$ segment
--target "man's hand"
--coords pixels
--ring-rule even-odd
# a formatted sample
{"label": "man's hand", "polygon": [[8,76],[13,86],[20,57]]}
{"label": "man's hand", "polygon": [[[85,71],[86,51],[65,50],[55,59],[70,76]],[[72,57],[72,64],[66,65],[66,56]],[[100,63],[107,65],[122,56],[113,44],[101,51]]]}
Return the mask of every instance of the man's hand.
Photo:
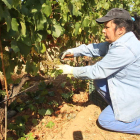
{"label": "man's hand", "polygon": [[63,74],[73,74],[73,67],[68,65],[57,65],[56,68],[58,70],[63,70]]}
{"label": "man's hand", "polygon": [[63,54],[60,55],[60,59],[62,60],[66,57],[74,57],[73,50],[71,49],[69,49],[67,50],[61,53]]}

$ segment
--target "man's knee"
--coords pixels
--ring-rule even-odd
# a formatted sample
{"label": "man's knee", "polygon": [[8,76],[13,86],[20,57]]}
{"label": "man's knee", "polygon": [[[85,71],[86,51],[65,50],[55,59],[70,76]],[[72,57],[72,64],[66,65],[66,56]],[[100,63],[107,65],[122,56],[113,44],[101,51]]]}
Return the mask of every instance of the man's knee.
{"label": "man's knee", "polygon": [[107,126],[111,123],[107,120],[106,120],[105,116],[101,114],[100,115],[98,119],[98,122],[100,126],[107,129],[108,127]]}
{"label": "man's knee", "polygon": [[112,128],[115,120],[114,115],[112,112],[112,110],[110,106],[108,106],[100,115],[98,119],[99,125],[104,128],[108,129]]}

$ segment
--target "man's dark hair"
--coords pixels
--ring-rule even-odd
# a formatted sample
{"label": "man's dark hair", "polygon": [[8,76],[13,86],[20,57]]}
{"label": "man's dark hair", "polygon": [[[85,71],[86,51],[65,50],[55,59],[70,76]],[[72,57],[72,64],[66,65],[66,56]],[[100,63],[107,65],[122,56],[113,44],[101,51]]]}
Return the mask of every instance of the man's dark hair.
{"label": "man's dark hair", "polygon": [[140,40],[140,15],[139,17],[136,13],[134,16],[135,21],[134,22],[134,27],[133,31],[137,38]]}
{"label": "man's dark hair", "polygon": [[131,31],[135,34],[139,41],[140,39],[140,15],[139,17],[136,13],[134,16],[135,21],[123,19],[113,19],[113,23],[117,24],[116,25],[116,26],[115,30],[119,29],[117,28],[125,27],[126,31],[126,33]]}
{"label": "man's dark hair", "polygon": [[124,19],[113,19],[113,23],[117,25],[116,26],[115,30],[117,30],[119,28],[125,27],[126,33],[130,31],[133,31],[133,21]]}

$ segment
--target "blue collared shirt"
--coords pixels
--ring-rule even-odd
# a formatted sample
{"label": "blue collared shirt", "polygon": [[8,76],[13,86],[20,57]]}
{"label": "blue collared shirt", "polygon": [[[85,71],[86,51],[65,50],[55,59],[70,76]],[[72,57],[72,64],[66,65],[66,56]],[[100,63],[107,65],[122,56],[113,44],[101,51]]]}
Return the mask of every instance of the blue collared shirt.
{"label": "blue collared shirt", "polygon": [[118,120],[125,122],[130,122],[140,117],[140,42],[135,36],[133,32],[129,32],[124,35],[114,42],[110,44],[107,42],[96,44],[82,45],[76,48],[73,48],[74,56],[81,56],[83,55],[92,57],[97,56],[104,56],[102,60],[101,60],[95,64],[90,66],[78,67],[74,67],[73,72],[74,77],[82,79],[100,79],[107,78],[108,85],[111,99],[115,116],[115,119]]}

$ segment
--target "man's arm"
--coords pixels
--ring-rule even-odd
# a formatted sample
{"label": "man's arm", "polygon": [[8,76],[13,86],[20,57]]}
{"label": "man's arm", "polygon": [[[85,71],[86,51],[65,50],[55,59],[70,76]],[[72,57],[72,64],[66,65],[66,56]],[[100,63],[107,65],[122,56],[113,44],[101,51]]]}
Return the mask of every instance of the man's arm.
{"label": "man's arm", "polygon": [[98,56],[105,56],[108,50],[109,44],[108,42],[105,42],[96,44],[95,43],[87,45],[83,44],[78,47],[72,49],[72,50],[74,54],[74,56],[87,56],[91,57]]}
{"label": "man's arm", "polygon": [[101,79],[106,78],[111,75],[117,72],[122,69],[126,66],[133,62],[135,60],[135,56],[134,55],[126,46],[121,46],[121,45],[115,48],[111,48],[102,60],[101,60],[95,64],[91,66],[79,67],[74,67],[73,69],[73,73],[74,77],[82,79]]}

